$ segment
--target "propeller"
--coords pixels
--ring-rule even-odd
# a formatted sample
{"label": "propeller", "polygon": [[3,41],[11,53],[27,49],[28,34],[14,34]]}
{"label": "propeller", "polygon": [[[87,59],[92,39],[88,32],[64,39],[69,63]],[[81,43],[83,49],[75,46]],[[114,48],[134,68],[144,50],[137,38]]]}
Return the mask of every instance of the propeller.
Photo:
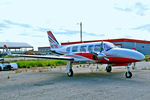
{"label": "propeller", "polygon": [[98,55],[99,58],[101,55],[101,60],[103,58],[108,61],[109,61],[109,59],[105,57],[107,56],[103,53],[102,53],[104,50],[104,43],[105,42],[101,41],[101,49],[99,54]]}
{"label": "propeller", "polygon": [[104,58],[105,60],[109,61],[109,59],[105,57],[107,56],[103,53],[102,53],[104,50],[104,44],[102,40],[101,42],[101,48],[99,53],[98,54],[96,53],[91,53],[96,56],[98,60],[100,60]]}
{"label": "propeller", "polygon": [[104,43],[105,42],[101,41],[101,48],[100,52],[101,54],[104,50]]}
{"label": "propeller", "polygon": [[105,57],[107,56],[103,53],[99,53],[97,56],[98,60],[100,60],[104,58],[105,60],[109,61],[109,59]]}

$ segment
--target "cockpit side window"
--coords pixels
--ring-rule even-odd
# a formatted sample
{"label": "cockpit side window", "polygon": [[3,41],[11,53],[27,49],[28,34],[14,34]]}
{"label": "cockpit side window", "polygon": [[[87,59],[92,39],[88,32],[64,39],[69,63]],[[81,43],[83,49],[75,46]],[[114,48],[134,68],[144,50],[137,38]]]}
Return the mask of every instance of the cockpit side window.
{"label": "cockpit side window", "polygon": [[116,46],[110,43],[105,43],[104,46],[106,51],[107,51],[115,47]]}
{"label": "cockpit side window", "polygon": [[70,47],[67,47],[66,50],[66,52],[70,52]]}
{"label": "cockpit side window", "polygon": [[80,48],[80,52],[86,52],[86,50],[87,46],[81,46]]}
{"label": "cockpit side window", "polygon": [[95,45],[94,50],[96,52],[100,52],[101,46],[102,45]]}
{"label": "cockpit side window", "polygon": [[93,45],[89,45],[88,47],[88,51],[91,52],[93,52],[94,46]]}
{"label": "cockpit side window", "polygon": [[77,52],[78,50],[78,46],[73,46],[72,48],[72,52]]}

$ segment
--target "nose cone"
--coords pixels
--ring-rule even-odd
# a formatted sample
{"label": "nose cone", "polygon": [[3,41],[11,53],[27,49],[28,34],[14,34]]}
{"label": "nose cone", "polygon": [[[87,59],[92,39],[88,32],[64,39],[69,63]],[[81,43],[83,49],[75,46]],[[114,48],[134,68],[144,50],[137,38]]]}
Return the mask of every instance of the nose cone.
{"label": "nose cone", "polygon": [[118,57],[122,57],[132,59],[139,61],[146,59],[145,58],[145,56],[141,53],[135,50],[128,49],[120,48],[114,48],[113,53],[114,54],[118,56]]}
{"label": "nose cone", "polygon": [[145,59],[145,56],[141,53],[137,51],[133,50],[128,51],[131,52],[133,56],[134,57],[132,58],[140,61]]}

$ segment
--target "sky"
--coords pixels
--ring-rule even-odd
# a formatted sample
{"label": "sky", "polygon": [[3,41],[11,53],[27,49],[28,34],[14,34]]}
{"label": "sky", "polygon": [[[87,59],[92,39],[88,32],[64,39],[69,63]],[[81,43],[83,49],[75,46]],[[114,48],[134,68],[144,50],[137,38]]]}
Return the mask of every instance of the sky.
{"label": "sky", "polygon": [[150,40],[150,0],[0,0],[0,42],[25,42],[31,44],[35,48],[45,46],[49,46],[47,35],[46,31],[52,31],[56,38],[60,43],[65,42],[80,41],[80,28],[79,23],[82,22],[83,36],[83,41],[90,40],[99,40],[108,39],[125,38],[145,40]]}

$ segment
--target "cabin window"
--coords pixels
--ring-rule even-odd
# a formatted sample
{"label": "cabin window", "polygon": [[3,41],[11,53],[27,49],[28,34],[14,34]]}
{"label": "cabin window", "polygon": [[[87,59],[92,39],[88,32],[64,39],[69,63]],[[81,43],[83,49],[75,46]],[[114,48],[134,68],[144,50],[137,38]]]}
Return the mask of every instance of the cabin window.
{"label": "cabin window", "polygon": [[67,47],[66,52],[70,52],[70,47]]}
{"label": "cabin window", "polygon": [[78,50],[78,46],[73,46],[72,48],[72,52],[77,52]]}
{"label": "cabin window", "polygon": [[80,52],[86,52],[86,50],[87,46],[81,46],[80,48]]}
{"label": "cabin window", "polygon": [[96,52],[100,52],[101,46],[99,45],[95,45],[94,50]]}
{"label": "cabin window", "polygon": [[93,45],[89,45],[88,47],[88,51],[90,52],[94,52],[93,51],[94,46]]}

